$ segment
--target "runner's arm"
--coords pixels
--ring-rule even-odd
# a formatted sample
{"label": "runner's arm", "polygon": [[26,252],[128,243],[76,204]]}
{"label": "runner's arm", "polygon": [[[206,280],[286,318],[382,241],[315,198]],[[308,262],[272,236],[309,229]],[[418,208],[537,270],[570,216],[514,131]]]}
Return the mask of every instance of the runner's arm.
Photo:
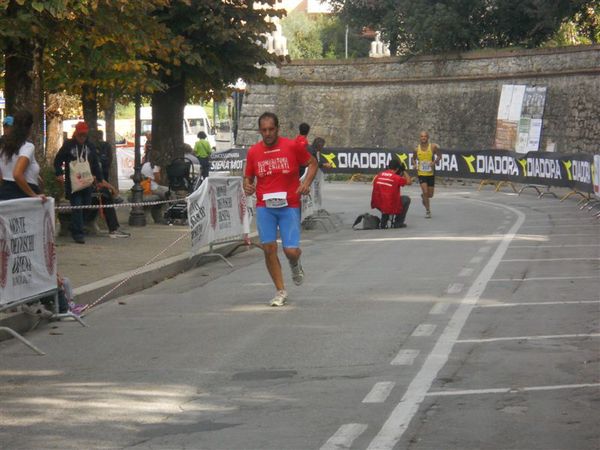
{"label": "runner's arm", "polygon": [[310,187],[316,175],[318,168],[318,163],[315,157],[311,155],[308,163],[307,172],[303,182],[299,185],[297,192],[303,195],[310,194]]}
{"label": "runner's arm", "polygon": [[243,180],[243,187],[245,194],[249,196],[254,194],[256,190],[255,183],[254,185],[255,177],[253,176],[245,176]]}
{"label": "runner's arm", "polygon": [[435,144],[432,145],[432,146],[434,157],[434,163],[436,164],[441,160],[442,154],[440,150],[439,145]]}

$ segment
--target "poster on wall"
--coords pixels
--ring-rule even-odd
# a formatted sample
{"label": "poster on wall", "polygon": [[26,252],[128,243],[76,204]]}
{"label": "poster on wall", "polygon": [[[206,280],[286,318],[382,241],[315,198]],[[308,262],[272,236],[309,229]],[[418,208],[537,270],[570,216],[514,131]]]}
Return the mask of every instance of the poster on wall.
{"label": "poster on wall", "polygon": [[598,197],[600,198],[600,154],[596,155],[594,155],[594,161],[592,170],[593,174],[593,186],[594,194]]}
{"label": "poster on wall", "polygon": [[546,86],[526,86],[522,103],[522,109],[518,127],[519,133],[515,150],[519,153],[526,153],[532,151],[538,151],[539,149],[542,127],[542,120],[545,103],[546,93]]}
{"label": "poster on wall", "polygon": [[494,145],[496,149],[514,150],[517,144],[519,119],[521,118],[521,110],[526,89],[526,85],[503,85],[502,88],[498,110],[497,119],[495,143]]}
{"label": "poster on wall", "polygon": [[502,88],[498,110],[495,141],[494,145],[495,149],[514,150],[520,153],[539,150],[542,127],[542,120],[546,95],[546,86],[503,85]]}

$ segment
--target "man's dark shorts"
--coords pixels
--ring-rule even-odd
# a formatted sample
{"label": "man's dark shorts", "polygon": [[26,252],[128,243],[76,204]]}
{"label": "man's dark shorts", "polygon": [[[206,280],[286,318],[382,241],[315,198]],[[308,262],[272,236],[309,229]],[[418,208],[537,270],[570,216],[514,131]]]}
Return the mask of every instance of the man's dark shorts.
{"label": "man's dark shorts", "polygon": [[435,183],[435,176],[418,176],[419,182],[421,184],[425,183],[429,187],[434,187]]}

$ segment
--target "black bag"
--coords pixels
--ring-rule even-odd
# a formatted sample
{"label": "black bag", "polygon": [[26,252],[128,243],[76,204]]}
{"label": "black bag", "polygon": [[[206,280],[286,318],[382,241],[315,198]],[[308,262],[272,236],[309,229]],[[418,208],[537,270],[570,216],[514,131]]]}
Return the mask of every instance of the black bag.
{"label": "black bag", "polygon": [[354,229],[362,220],[362,230],[379,229],[380,227],[380,218],[376,216],[372,215],[368,213],[365,213],[358,216],[355,221],[352,227]]}

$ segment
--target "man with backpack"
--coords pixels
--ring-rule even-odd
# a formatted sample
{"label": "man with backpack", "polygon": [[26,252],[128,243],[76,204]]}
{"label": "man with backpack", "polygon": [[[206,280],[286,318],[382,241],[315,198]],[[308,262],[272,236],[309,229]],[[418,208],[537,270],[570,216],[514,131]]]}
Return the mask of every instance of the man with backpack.
{"label": "man with backpack", "polygon": [[373,185],[371,201],[371,208],[380,210],[382,214],[380,228],[384,229],[388,227],[389,216],[393,216],[391,224],[392,228],[406,228],[405,219],[411,201],[410,197],[401,194],[401,186],[410,185],[412,181],[403,163],[395,158],[390,161],[387,169],[377,174],[373,181]]}

